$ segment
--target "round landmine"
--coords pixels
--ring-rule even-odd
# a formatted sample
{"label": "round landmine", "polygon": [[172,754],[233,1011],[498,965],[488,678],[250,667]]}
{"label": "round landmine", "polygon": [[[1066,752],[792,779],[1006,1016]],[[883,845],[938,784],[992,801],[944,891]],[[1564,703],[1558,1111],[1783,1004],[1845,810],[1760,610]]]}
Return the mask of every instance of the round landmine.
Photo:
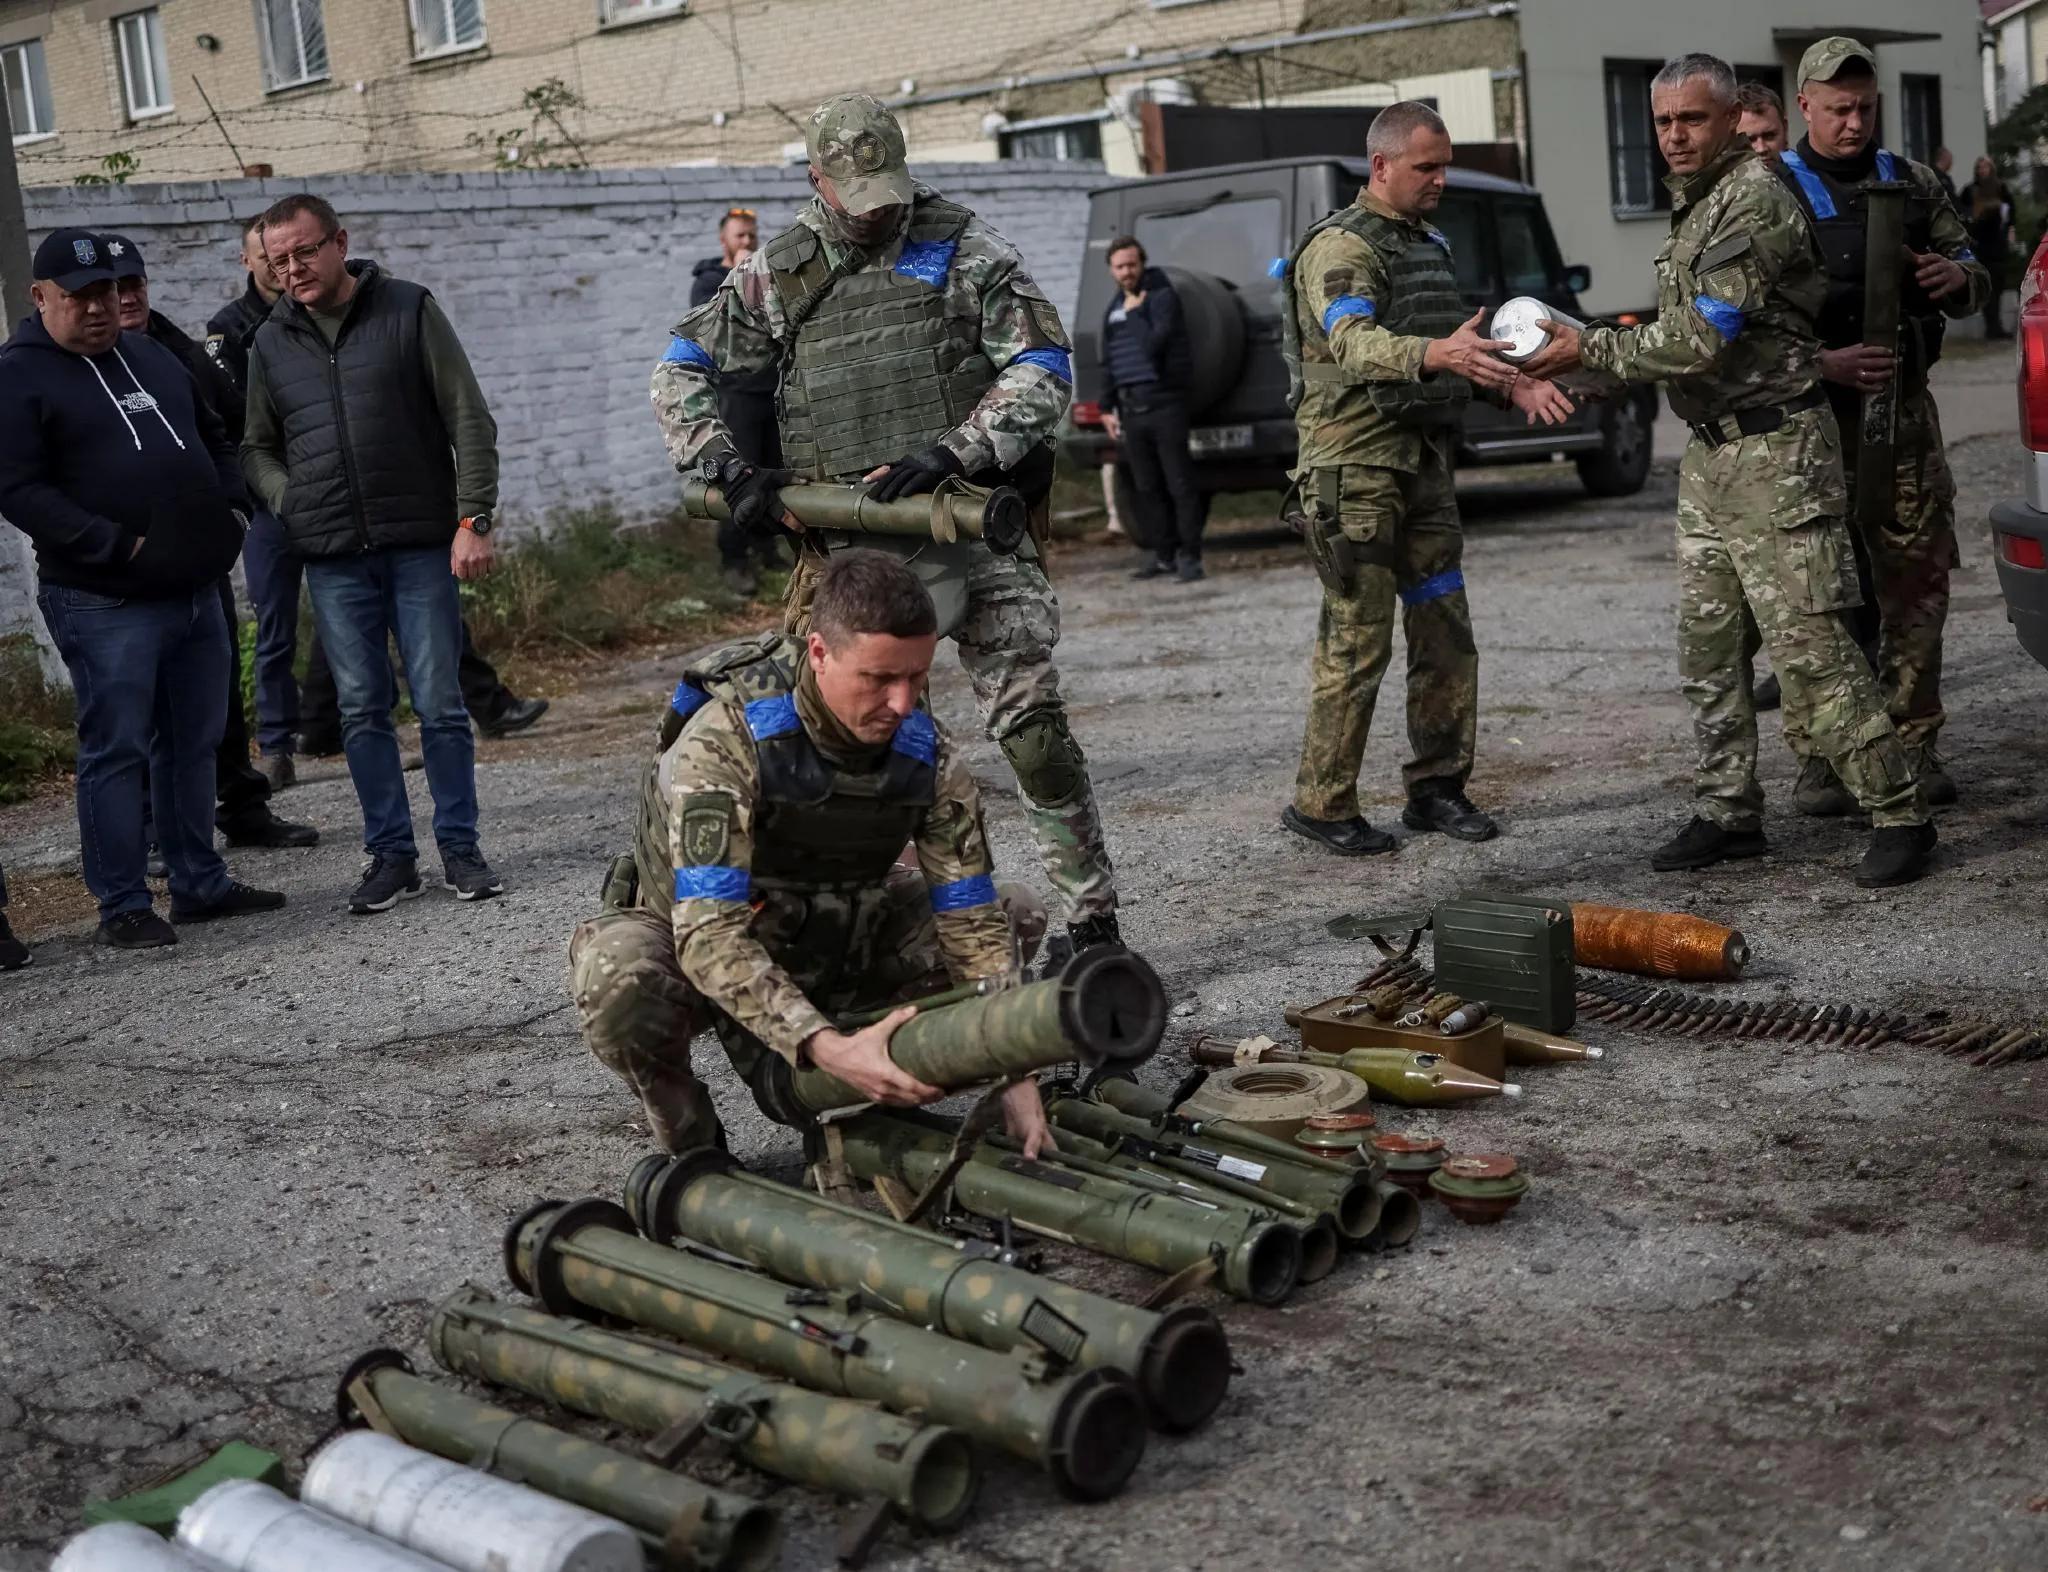
{"label": "round landmine", "polygon": [[1428,1184],[1450,1212],[1462,1222],[1477,1225],[1497,1224],[1521,1199],[1530,1185],[1526,1176],[1518,1172],[1516,1160],[1506,1153],[1456,1154],[1445,1159],[1439,1169],[1429,1176]]}
{"label": "round landmine", "polygon": [[1340,1069],[1311,1065],[1287,1063],[1236,1066],[1215,1070],[1177,1110],[1184,1116],[1205,1121],[1226,1119],[1282,1140],[1291,1140],[1312,1116],[1361,1111],[1369,1099],[1369,1088],[1361,1078]]}
{"label": "round landmine", "polygon": [[1294,1137],[1296,1144],[1313,1155],[1349,1164],[1362,1165],[1369,1160],[1363,1146],[1376,1122],[1370,1112],[1312,1115]]}
{"label": "round landmine", "polygon": [[1418,1200],[1427,1199],[1431,1193],[1431,1178],[1445,1161],[1444,1142],[1440,1139],[1389,1133],[1371,1138],[1371,1144],[1385,1162],[1387,1179],[1414,1194]]}

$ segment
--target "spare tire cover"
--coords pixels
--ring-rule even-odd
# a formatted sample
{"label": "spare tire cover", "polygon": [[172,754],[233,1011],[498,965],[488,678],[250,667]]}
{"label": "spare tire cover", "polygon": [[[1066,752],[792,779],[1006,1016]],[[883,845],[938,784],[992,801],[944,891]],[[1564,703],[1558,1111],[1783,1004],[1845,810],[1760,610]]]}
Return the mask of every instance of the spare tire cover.
{"label": "spare tire cover", "polygon": [[1189,415],[1198,415],[1223,399],[1238,381],[1243,368],[1246,334],[1244,317],[1236,289],[1216,275],[1170,264],[1163,269],[1178,295],[1190,346],[1192,374],[1188,391]]}

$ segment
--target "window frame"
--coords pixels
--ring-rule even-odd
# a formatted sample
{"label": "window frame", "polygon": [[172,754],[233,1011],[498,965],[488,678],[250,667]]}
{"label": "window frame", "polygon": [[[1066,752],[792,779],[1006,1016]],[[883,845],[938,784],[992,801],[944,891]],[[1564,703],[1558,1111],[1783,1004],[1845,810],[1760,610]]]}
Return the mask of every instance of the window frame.
{"label": "window frame", "polygon": [[[1667,168],[1656,143],[1653,115],[1650,106],[1650,82],[1665,62],[1626,58],[1602,58],[1603,96],[1609,147],[1610,209],[1615,220],[1628,221],[1652,218],[1670,210],[1670,194],[1662,181]],[[1647,145],[1625,142],[1616,117],[1621,106],[1618,79],[1625,73],[1640,83],[1642,130]],[[1634,153],[1644,156],[1649,180],[1648,205],[1625,202],[1624,160]]]}
{"label": "window frame", "polygon": [[690,0],[598,0],[599,25],[601,29],[632,25],[640,22],[687,13]]}
{"label": "window frame", "polygon": [[[1900,152],[1908,158],[1931,166],[1936,150],[1945,144],[1941,110],[1941,76],[1934,72],[1902,72],[1900,78]],[[1916,120],[1925,120],[1926,146],[1914,147]],[[1916,109],[1926,110],[1924,115],[1916,114]]]}
{"label": "window frame", "polygon": [[[44,39],[36,37],[0,47],[0,73],[7,70],[7,57],[14,54],[22,56],[21,77],[24,92],[17,96],[10,78],[7,89],[11,113],[16,102],[26,102],[30,112],[31,130],[17,135],[10,131],[12,145],[19,146],[51,139],[59,134],[54,113],[53,93],[50,88]],[[40,69],[30,72],[30,50],[40,63]],[[41,98],[35,90],[39,80],[43,89]]]}
{"label": "window frame", "polygon": [[[299,63],[304,69],[302,74],[286,79],[277,74],[278,60],[270,29],[269,11],[272,0],[251,0],[255,17],[264,93],[271,94],[286,92],[331,79],[331,58],[327,50],[324,12],[325,0],[283,0],[289,5],[297,40]],[[316,71],[306,59],[306,41],[301,7],[308,5],[316,7],[320,15],[322,60]]]}
{"label": "window frame", "polygon": [[[110,19],[114,32],[124,108],[129,122],[134,123],[175,113],[175,101],[170,89],[168,62],[160,8],[155,5],[120,14]],[[130,23],[140,36],[151,79],[151,89],[165,94],[163,98],[146,106],[138,106],[136,99],[136,81],[129,43]]]}
{"label": "window frame", "polygon": [[454,30],[453,11],[456,0],[406,0],[413,41],[413,61],[418,62],[436,60],[485,48],[489,40],[484,0],[476,0],[477,32],[473,39],[453,42],[431,48],[421,48],[420,17],[422,10],[430,6],[439,9],[448,17],[450,35]]}
{"label": "window frame", "polygon": [[[1104,155],[1101,140],[1102,126],[1108,117],[1107,112],[1043,118],[1004,127],[996,133],[998,159],[1003,162],[1018,157],[1049,157],[1056,162],[1102,162]],[[1016,154],[1011,152],[1012,138],[1040,136],[1049,133],[1069,134],[1084,131],[1092,132],[1095,145],[1094,152],[1070,158],[1063,154]]]}

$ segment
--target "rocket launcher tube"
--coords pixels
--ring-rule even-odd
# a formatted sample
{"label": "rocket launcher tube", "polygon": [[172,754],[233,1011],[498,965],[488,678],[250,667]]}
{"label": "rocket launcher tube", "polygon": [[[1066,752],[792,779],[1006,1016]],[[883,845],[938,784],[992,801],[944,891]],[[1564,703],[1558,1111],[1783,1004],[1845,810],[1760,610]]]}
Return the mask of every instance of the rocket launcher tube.
{"label": "rocket launcher tube", "polygon": [[[1001,554],[1015,553],[1028,531],[1029,506],[1017,490],[1006,486],[987,489],[956,481],[934,494],[888,502],[876,501],[866,487],[796,481],[779,488],[780,505],[804,528],[940,540],[980,540]],[[730,518],[730,510],[720,488],[694,473],[682,481],[682,507],[688,517],[722,521]]]}
{"label": "rocket launcher tube", "polygon": [[[1073,957],[1057,977],[919,1012],[895,1031],[888,1046],[889,1057],[903,1070],[930,1085],[952,1090],[1077,1060],[1088,1066],[1133,1067],[1151,1057],[1164,1033],[1167,997],[1155,972],[1141,957],[1119,946],[1096,946]],[[806,1109],[821,1111],[867,1102],[867,1097],[830,1075],[816,1069],[799,1071],[793,1077],[794,1094]]]}
{"label": "rocket launcher tube", "polygon": [[[623,1212],[606,1202],[548,1202],[517,1219],[506,1237],[506,1261],[513,1281],[562,1317],[613,1316],[740,1359],[808,1388],[927,1417],[1044,1468],[1063,1492],[1078,1499],[1104,1499],[1120,1490],[1141,1457],[1145,1441],[1143,1404],[1128,1376],[1106,1369],[1059,1373],[1043,1361],[993,1351],[891,1318],[853,1293],[802,1289],[640,1238]],[[436,1319],[436,1358],[442,1344]]]}
{"label": "rocket launcher tube", "polygon": [[[1008,1218],[1020,1227],[1171,1275],[1206,1258],[1219,1260],[1221,1284],[1234,1296],[1267,1305],[1282,1302],[1300,1279],[1302,1245],[1300,1231],[1266,1212],[1213,1192],[1198,1196],[1166,1175],[1151,1176],[1151,1183],[1081,1160],[1071,1163],[1033,1161],[984,1141],[952,1180],[953,1197],[965,1210],[990,1219]],[[844,1159],[859,1178],[892,1177],[921,1193],[948,1164],[954,1132],[945,1122],[903,1112],[871,1110],[840,1122]]]}
{"label": "rocket launcher tube", "polygon": [[775,1509],[735,1493],[718,1490],[556,1428],[508,1412],[414,1375],[401,1354],[379,1349],[357,1360],[343,1376],[337,1401],[344,1424],[366,1422],[354,1390],[360,1382],[392,1431],[408,1444],[467,1465],[484,1468],[633,1526],[646,1537],[663,1563],[677,1569],[706,1569],[710,1572],[765,1572],[774,1565],[782,1534]]}
{"label": "rocket launcher tube", "polygon": [[649,1156],[628,1179],[627,1207],[640,1231],[660,1244],[684,1237],[740,1258],[789,1284],[828,1290],[848,1290],[895,1318],[1000,1352],[1039,1345],[1031,1332],[1034,1308],[1042,1304],[1084,1334],[1071,1359],[1081,1367],[1118,1369],[1136,1380],[1153,1426],[1178,1433],[1197,1428],[1211,1416],[1227,1391],[1231,1363],[1227,1337],[1213,1314],[1195,1306],[1178,1306],[1162,1315],[986,1260],[973,1243],[953,1240],[737,1170],[725,1154],[707,1150],[672,1159]]}
{"label": "rocket launcher tube", "polygon": [[451,1372],[507,1386],[566,1408],[654,1434],[698,1425],[756,1468],[784,1479],[842,1495],[887,1500],[920,1527],[944,1531],[958,1526],[973,1503],[980,1473],[966,1435],[942,1425],[917,1423],[876,1408],[691,1357],[681,1350],[494,1300],[475,1288],[464,1288],[436,1308],[428,1342],[436,1362]]}

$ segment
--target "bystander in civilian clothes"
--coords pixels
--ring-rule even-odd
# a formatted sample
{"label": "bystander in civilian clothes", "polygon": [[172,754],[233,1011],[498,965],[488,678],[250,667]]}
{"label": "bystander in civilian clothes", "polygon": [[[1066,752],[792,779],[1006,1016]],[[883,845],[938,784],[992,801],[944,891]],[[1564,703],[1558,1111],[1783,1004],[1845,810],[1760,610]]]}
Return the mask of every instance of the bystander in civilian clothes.
{"label": "bystander in civilian clothes", "polygon": [[85,878],[99,905],[99,941],[121,949],[175,943],[175,931],[154,913],[146,878],[145,779],[167,868],[173,922],[199,921],[281,906],[285,897],[234,882],[214,847],[215,759],[225,723],[229,646],[217,585],[240,551],[246,493],[223,427],[200,400],[184,363],[142,335],[120,332],[113,274],[100,236],[70,228],[53,233],[36,251],[31,292],[36,306],[0,351],[0,514],[31,537],[36,551],[39,608],[70,674],[78,705],[77,797]]}
{"label": "bystander in civilian clothes", "polygon": [[[760,468],[781,468],[782,456],[775,406],[779,371],[771,367],[753,373],[722,373],[718,379],[717,396],[720,415],[741,458]],[[723,582],[735,594],[749,598],[760,590],[759,568],[784,566],[780,533],[773,528],[750,531],[729,519],[718,522],[715,535]],[[749,258],[758,246],[758,218],[752,209],[735,207],[728,210],[719,226],[720,255],[699,260],[692,272],[690,306],[696,308],[712,298],[733,267]]]}
{"label": "bystander in civilian clothes", "polygon": [[1959,193],[1959,206],[1971,236],[1972,248],[1991,274],[1992,288],[1982,315],[1987,339],[2003,339],[2011,336],[2002,321],[2002,299],[2006,284],[2006,260],[2014,234],[2014,206],[2011,191],[1998,176],[1991,158],[1981,156],[1975,161],[1973,182]]}
{"label": "bystander in civilian clothes", "polygon": [[1192,353],[1178,296],[1163,270],[1148,266],[1143,248],[1133,237],[1112,241],[1107,264],[1119,289],[1106,314],[1103,334],[1105,383],[1100,400],[1108,433],[1117,442],[1131,477],[1136,518],[1125,520],[1125,527],[1154,558],[1134,575],[1142,580],[1174,574],[1183,582],[1202,579],[1202,536],[1207,514],[1189,451],[1188,389],[1192,379]]}

